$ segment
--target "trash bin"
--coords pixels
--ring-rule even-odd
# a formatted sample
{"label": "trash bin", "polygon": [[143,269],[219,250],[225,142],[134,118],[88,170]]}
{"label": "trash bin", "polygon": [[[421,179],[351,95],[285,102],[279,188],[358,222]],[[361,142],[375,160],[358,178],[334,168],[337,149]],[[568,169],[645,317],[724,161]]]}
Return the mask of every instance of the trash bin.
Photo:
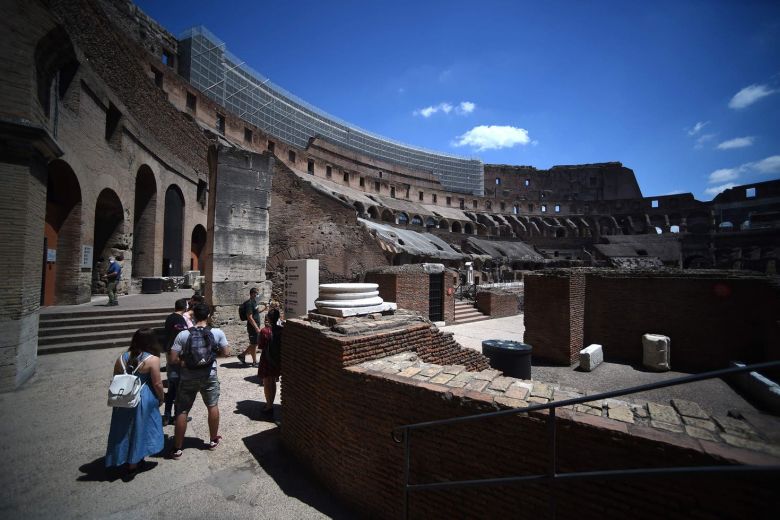
{"label": "trash bin", "polygon": [[482,342],[482,351],[485,356],[489,358],[491,367],[504,373],[505,376],[531,380],[531,363],[532,345],[514,341],[502,340],[486,340]]}
{"label": "trash bin", "polygon": [[143,277],[141,285],[141,292],[144,294],[161,294],[163,287],[163,278],[159,277]]}

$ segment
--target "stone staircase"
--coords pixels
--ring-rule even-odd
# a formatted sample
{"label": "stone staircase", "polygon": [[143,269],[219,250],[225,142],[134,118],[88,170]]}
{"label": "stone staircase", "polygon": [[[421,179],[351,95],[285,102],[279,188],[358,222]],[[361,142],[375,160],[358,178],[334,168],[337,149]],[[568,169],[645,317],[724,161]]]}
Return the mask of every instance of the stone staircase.
{"label": "stone staircase", "polygon": [[454,324],[461,324],[490,319],[490,317],[477,310],[473,303],[466,301],[461,301],[455,300],[454,317]]}
{"label": "stone staircase", "polygon": [[168,308],[128,309],[115,308],[95,311],[44,313],[40,314],[38,349],[38,355],[75,351],[121,347],[128,347],[131,339],[137,329],[146,327],[153,328],[163,327],[166,318],[172,310]]}

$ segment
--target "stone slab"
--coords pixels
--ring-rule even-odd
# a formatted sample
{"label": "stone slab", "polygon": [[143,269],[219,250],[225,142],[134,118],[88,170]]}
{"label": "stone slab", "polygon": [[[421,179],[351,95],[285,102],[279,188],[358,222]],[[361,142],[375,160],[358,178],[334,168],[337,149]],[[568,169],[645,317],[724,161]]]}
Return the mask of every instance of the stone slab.
{"label": "stone slab", "polygon": [[671,399],[671,404],[678,412],[682,416],[704,419],[708,419],[709,415],[695,402],[679,399]]}
{"label": "stone slab", "polygon": [[336,317],[348,317],[368,314],[385,312],[397,310],[397,305],[394,303],[385,302],[380,305],[350,308],[330,308],[326,307],[318,308],[318,313]]}
{"label": "stone slab", "polygon": [[591,344],[586,348],[581,350],[579,354],[579,363],[580,369],[589,372],[593,370],[604,361],[602,345],[598,344]]}
{"label": "stone slab", "polygon": [[664,423],[677,425],[681,424],[680,418],[674,409],[670,406],[662,405],[655,403],[648,403],[648,407],[651,420]]}
{"label": "stone slab", "polygon": [[509,398],[515,399],[524,400],[529,396],[530,390],[527,386],[521,383],[515,382],[505,391],[505,396]]}
{"label": "stone slab", "polygon": [[611,419],[633,424],[635,422],[633,413],[630,407],[626,405],[622,406],[610,406],[608,409],[608,417]]}

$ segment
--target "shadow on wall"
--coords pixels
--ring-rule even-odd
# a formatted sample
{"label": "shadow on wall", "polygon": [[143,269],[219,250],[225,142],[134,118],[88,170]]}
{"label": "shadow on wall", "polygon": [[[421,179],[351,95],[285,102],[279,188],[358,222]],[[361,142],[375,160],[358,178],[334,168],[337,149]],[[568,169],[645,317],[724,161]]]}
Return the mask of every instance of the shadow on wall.
{"label": "shadow on wall", "polygon": [[298,499],[326,516],[336,519],[352,519],[358,516],[336,500],[332,493],[315,480],[308,470],[301,464],[282,446],[278,427],[243,438],[243,442],[266,473],[274,480],[285,495]]}

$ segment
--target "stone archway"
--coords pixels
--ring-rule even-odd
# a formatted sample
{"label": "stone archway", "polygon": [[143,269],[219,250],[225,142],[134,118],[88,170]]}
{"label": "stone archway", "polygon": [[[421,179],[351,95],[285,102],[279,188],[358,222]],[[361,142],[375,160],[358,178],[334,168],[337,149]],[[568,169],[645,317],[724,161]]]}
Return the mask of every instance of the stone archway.
{"label": "stone archway", "polygon": [[155,270],[156,219],[157,207],[157,187],[154,174],[149,166],[143,164],[139,169],[136,176],[134,210],[132,269],[134,277],[147,277],[154,276]]}
{"label": "stone archway", "polygon": [[80,290],[80,265],[82,226],[82,201],[80,185],[73,170],[64,160],[54,160],[48,166],[47,195],[44,234],[41,299],[42,306],[82,303],[78,295],[84,292]]}
{"label": "stone archway", "polygon": [[207,235],[206,229],[202,225],[198,224],[194,228],[192,232],[191,241],[190,270],[202,271],[202,255],[206,243]]}
{"label": "stone archway", "polygon": [[162,276],[182,276],[183,258],[184,208],[185,205],[184,198],[179,188],[175,185],[172,185],[167,188],[165,195],[164,228]]}
{"label": "stone archway", "polygon": [[[101,294],[105,292],[105,282],[100,279],[107,269],[109,256],[114,256],[120,261],[124,259],[124,255],[128,248],[124,211],[120,199],[113,190],[107,188],[100,192],[95,206],[94,247],[92,283],[92,292]],[[123,269],[129,266],[123,265]]]}

